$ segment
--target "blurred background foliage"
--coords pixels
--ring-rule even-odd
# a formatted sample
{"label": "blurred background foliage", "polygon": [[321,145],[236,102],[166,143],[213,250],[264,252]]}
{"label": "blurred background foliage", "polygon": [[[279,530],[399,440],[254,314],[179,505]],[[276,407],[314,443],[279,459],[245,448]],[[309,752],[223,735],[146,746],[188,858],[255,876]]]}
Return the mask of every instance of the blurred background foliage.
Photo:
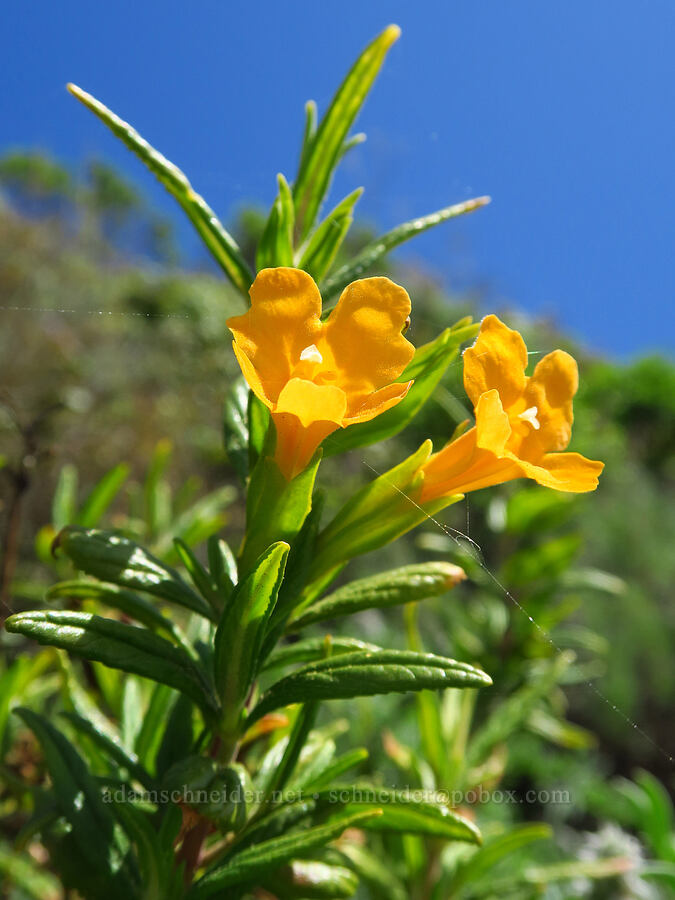
{"label": "blurred background foliage", "polygon": [[[655,356],[620,365],[576,345],[551,322],[526,320],[514,308],[499,311],[539,354],[561,346],[580,360],[581,379],[572,449],[607,462],[598,492],[590,496],[560,495],[518,482],[475,494],[394,546],[359,560],[348,570],[351,578],[419,559],[448,559],[464,566],[470,578],[448,596],[426,601],[418,635],[399,609],[368,611],[350,623],[351,633],[389,647],[420,639],[427,649],[481,662],[496,684],[488,705],[528,689],[528,679],[563,649],[576,653],[564,677],[565,697],[552,688],[551,707],[566,707],[566,726],[536,710],[511,739],[503,788],[571,789],[571,803],[523,807],[520,818],[549,822],[560,829],[562,847],[582,860],[616,854],[646,854],[665,860],[663,810],[668,808],[653,775],[672,790],[672,768],[665,750],[672,746],[674,611],[669,595],[675,577],[673,481],[675,474],[675,365]],[[18,151],[0,159],[0,517],[2,615],[32,607],[54,578],[49,549],[59,503],[86,516],[87,496],[104,475],[110,483],[93,498],[108,526],[123,524],[162,553],[169,524],[194,542],[220,529],[235,545],[242,523],[241,495],[222,446],[222,404],[228,385],[238,375],[225,320],[244,304],[207,262],[198,270],[183,269],[171,227],[116,170],[96,160],[77,176],[43,153]],[[431,401],[399,438],[324,463],[322,481],[329,511],[350,491],[430,438],[439,448],[470,413],[458,361],[452,364]],[[416,744],[416,700],[412,698],[344,704],[352,738],[371,749],[371,767],[385,779],[411,759],[400,739]],[[445,295],[427,272],[392,262],[377,268],[405,285],[414,301],[410,339],[418,346],[463,315],[482,315],[481,294]],[[257,209],[242,209],[232,230],[251,265],[266,215]],[[353,227],[341,251],[347,258],[374,236],[367,224]],[[624,896],[604,881],[601,894],[579,884],[577,896]]]}

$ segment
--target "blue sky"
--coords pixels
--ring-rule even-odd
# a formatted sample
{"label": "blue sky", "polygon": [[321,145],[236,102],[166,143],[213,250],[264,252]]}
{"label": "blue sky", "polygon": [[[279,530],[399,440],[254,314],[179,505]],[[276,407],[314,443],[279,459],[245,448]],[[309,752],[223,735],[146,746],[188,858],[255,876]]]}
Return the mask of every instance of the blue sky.
{"label": "blue sky", "polygon": [[39,146],[77,166],[94,154],[122,167],[150,198],[178,220],[180,215],[145,171],[63,87],[70,79],[100,98],[182,168],[223,218],[249,200],[272,202],[277,171],[294,174],[305,99],[314,98],[323,110],[344,72],[371,37],[391,21],[403,29],[357,125],[369,139],[348,158],[334,187],[334,199],[363,183],[360,214],[386,230],[404,220],[473,195],[490,193],[494,203],[487,209],[422,236],[399,254],[421,260],[449,287],[481,286],[495,308],[509,304],[552,317],[591,347],[625,358],[653,350],[672,351],[675,346],[673,231],[675,203],[675,4],[670,0],[556,0],[405,0],[343,0],[339,4],[302,0],[242,2],[227,0],[119,0],[111,4],[66,0],[59,3],[5,4],[2,14],[4,85],[0,94],[1,148]]}

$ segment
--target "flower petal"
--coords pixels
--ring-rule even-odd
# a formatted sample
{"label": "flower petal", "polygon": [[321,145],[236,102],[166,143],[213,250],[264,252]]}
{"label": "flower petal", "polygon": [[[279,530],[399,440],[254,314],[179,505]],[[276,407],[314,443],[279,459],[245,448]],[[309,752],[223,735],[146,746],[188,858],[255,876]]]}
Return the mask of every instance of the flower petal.
{"label": "flower petal", "polygon": [[493,388],[480,396],[475,408],[476,422],[476,443],[479,448],[490,451],[500,458],[504,454],[505,446],[512,433],[509,418],[503,408],[499,392]]}
{"label": "flower petal", "polygon": [[520,446],[519,453],[523,458],[537,462],[545,452],[565,450],[570,441],[573,419],[573,398],[578,388],[578,367],[573,357],[561,350],[555,350],[542,358],[535,368],[524,392],[523,403],[526,408],[536,407],[536,416],[541,428],[537,430],[529,429]]}
{"label": "flower petal", "polygon": [[324,386],[299,378],[293,378],[284,386],[272,415],[277,433],[275,459],[285,477],[291,479],[306,467],[320,444],[327,436],[340,427],[346,410],[347,401],[343,391],[335,386]]}
{"label": "flower petal", "polygon": [[502,457],[477,445],[477,437],[478,431],[477,427],[471,429],[430,457],[423,467],[424,479],[420,502],[424,504],[443,496],[462,494],[522,477],[523,473],[519,464],[507,450]]}
{"label": "flower petal", "polygon": [[507,410],[521,395],[526,385],[525,370],[527,366],[527,348],[520,334],[504,325],[495,315],[489,315],[482,320],[480,332],[474,345],[463,353],[465,390],[475,406],[482,394],[493,389],[499,392],[503,408]]}
{"label": "flower petal", "polygon": [[598,483],[598,478],[604,467],[602,462],[590,460],[575,452],[549,453],[544,456],[539,465],[535,465],[522,460],[518,460],[524,475],[535,480],[540,485],[567,492],[586,492],[596,490]]}
{"label": "flower petal", "polygon": [[371,394],[355,412],[346,416],[343,423],[344,427],[353,424],[368,421],[396,405],[405,397],[414,382],[410,381],[405,383],[394,383],[378,390]]}
{"label": "flower petal", "polygon": [[[227,324],[234,336],[236,354],[248,383],[256,395],[268,405],[276,402],[283,387],[290,379],[304,349],[316,343],[321,332],[321,298],[317,287],[310,275],[299,269],[280,267],[260,270],[250,290],[251,308],[245,314],[228,319]],[[241,361],[245,356],[250,366]]]}
{"label": "flower petal", "polygon": [[344,393],[340,388],[330,385],[318,385],[310,381],[299,378],[291,378],[280,393],[274,412],[277,415],[289,413],[297,417],[300,423],[306,428],[314,422],[328,421],[333,423],[337,426],[341,426],[346,411],[347,399]]}
{"label": "flower petal", "polygon": [[324,339],[320,347],[328,370],[335,372],[337,383],[348,395],[348,416],[357,415],[367,397],[375,391],[396,381],[413,357],[414,348],[401,333],[411,309],[410,298],[405,290],[384,276],[358,280],[345,288],[336,307],[324,325]]}

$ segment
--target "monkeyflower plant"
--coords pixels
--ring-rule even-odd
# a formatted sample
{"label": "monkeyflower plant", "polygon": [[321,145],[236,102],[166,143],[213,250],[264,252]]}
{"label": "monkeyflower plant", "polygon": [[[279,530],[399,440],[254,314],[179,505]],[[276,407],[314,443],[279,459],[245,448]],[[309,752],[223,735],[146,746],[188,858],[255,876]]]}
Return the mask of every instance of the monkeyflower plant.
{"label": "monkeyflower plant", "polygon": [[[33,831],[39,831],[65,886],[86,898],[350,897],[361,877],[372,889],[376,861],[364,862],[368,834],[403,834],[478,847],[482,836],[472,816],[445,804],[345,778],[365,761],[362,749],[337,755],[329,730],[315,727],[320,706],[330,700],[431,690],[490,691],[491,678],[479,665],[411,649],[390,649],[306,628],[368,608],[409,604],[451,591],[465,576],[461,569],[445,560],[405,566],[330,588],[354,557],[391,542],[466,493],[523,476],[558,491],[593,491],[603,464],[567,452],[578,368],[562,350],[547,354],[527,377],[527,352],[521,336],[491,315],[478,326],[465,319],[418,348],[405,335],[414,307],[406,290],[385,277],[360,277],[403,240],[488,202],[481,198],[448,207],[387,232],[337,269],[334,265],[361,190],[352,192],[319,222],[319,211],[338,161],[360,139],[347,134],[399,29],[391,26],[356,61],[318,126],[314,104],[309,104],[298,172],[292,186],[282,177],[251,271],[238,246],[185,176],[100,102],[73,85],[69,89],[150,168],[181,206],[248,307],[228,322],[242,378],[228,388],[225,406],[225,442],[245,498],[247,523],[237,551],[215,536],[204,552],[176,539],[177,568],[122,533],[68,525],[54,542],[54,553],[68,559],[78,575],[48,593],[71,607],[24,612],[10,617],[6,629],[89,661],[95,674],[113,668],[132,682],[150,723],[142,749],[127,740],[104,703],[82,702],[59,726],[30,708],[15,710],[41,743],[50,780],[36,803]],[[465,389],[475,408],[475,423],[433,454],[429,440],[407,460],[362,487],[329,522],[322,521],[319,466],[323,457],[393,437],[407,425],[426,402],[463,343],[476,339],[463,356]]]}

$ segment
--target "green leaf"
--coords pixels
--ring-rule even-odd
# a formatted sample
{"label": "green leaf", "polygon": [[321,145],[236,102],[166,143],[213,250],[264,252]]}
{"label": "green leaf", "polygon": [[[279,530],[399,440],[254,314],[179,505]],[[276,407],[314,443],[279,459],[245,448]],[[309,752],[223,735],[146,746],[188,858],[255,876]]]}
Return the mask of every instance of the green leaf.
{"label": "green leaf", "polygon": [[310,100],[305,103],[305,122],[302,141],[299,165],[300,170],[306,165],[307,159],[316,133],[318,113],[315,101]]}
{"label": "green leaf", "polygon": [[210,573],[224,598],[229,601],[234,586],[237,582],[237,567],[236,560],[228,544],[222,539],[212,535],[207,542],[207,549]]}
{"label": "green leaf", "polygon": [[358,188],[341,201],[315,230],[310,237],[301,253],[297,266],[310,274],[318,284],[330,267],[353,220],[353,208],[363,192],[363,188]]}
{"label": "green leaf", "polygon": [[219,594],[217,586],[211,575],[203,566],[189,547],[180,538],[175,538],[173,542],[177,553],[186,569],[194,585],[204,598],[218,614],[222,611],[224,598]]}
{"label": "green leaf", "polygon": [[312,497],[312,507],[291,548],[284,579],[276,606],[271,618],[262,653],[262,659],[265,660],[278,644],[283,634],[289,617],[301,600],[302,592],[313,558],[323,510],[325,495],[321,491]]}
{"label": "green leaf", "polygon": [[162,738],[162,727],[168,720],[172,709],[179,695],[170,688],[163,684],[155,684],[148,703],[143,715],[141,726],[136,737],[134,750],[145,767],[154,770],[154,763]]}
{"label": "green leaf", "polygon": [[389,860],[381,857],[367,848],[350,842],[343,845],[340,849],[341,855],[346,858],[361,881],[372,888],[373,900],[409,900],[409,894],[402,882],[389,864]]}
{"label": "green leaf", "polygon": [[356,748],[336,758],[327,766],[314,776],[306,781],[303,785],[303,789],[307,792],[319,791],[324,789],[344,773],[357,766],[368,759],[369,753],[366,748]]}
{"label": "green leaf", "polygon": [[10,884],[14,889],[18,888],[21,894],[11,893],[7,896],[26,896],[40,900],[60,900],[63,896],[62,888],[57,878],[47,870],[42,867],[28,854],[18,853],[15,848],[1,843],[0,848],[0,883],[9,889]]}
{"label": "green leaf", "polygon": [[338,817],[327,824],[318,826],[260,843],[246,849],[235,855],[224,864],[207,873],[198,881],[187,895],[188,900],[201,900],[234,885],[253,883],[275,868],[293,858],[299,857],[325,845],[340,835],[345,829],[359,825],[378,814],[379,810],[375,811],[367,810],[351,816]]}
{"label": "green leaf", "polygon": [[216,614],[207,603],[184,582],[176,571],[163,563],[135,542],[113,532],[69,527],[63,530],[57,538],[57,544],[71,560],[77,569],[97,578],[123,587],[141,590],[184,607],[214,620]]}
{"label": "green leaf", "polygon": [[106,473],[93,489],[85,501],[77,517],[77,524],[87,528],[96,526],[105,512],[119,492],[130,471],[130,467],[124,463],[120,463]]}
{"label": "green leaf", "polygon": [[597,740],[591,732],[581,727],[558,718],[542,709],[534,709],[527,720],[527,728],[532,732],[559,746],[569,749],[580,750],[591,748],[597,744]]}
{"label": "green leaf", "polygon": [[162,615],[153,603],[139,595],[113,584],[83,580],[70,580],[55,584],[48,589],[45,595],[46,600],[63,599],[89,601],[94,601],[119,610],[131,618],[151,629],[163,632],[185,647],[186,639],[172,620]]}
{"label": "green leaf", "polygon": [[165,774],[167,770],[179,760],[185,757],[191,752],[194,741],[193,714],[193,705],[191,699],[184,694],[180,694],[170,712],[166,726],[163,731],[155,762],[156,775],[160,777]]}
{"label": "green leaf", "polygon": [[432,452],[431,442],[426,440],[416,452],[393,469],[381,474],[354,494],[319,535],[314,560],[308,578],[309,583],[319,579],[355,556],[378,548],[402,535],[446,506],[459,499],[461,495],[441,498],[430,504],[420,505],[417,500],[423,477],[420,468]]}
{"label": "green leaf", "polygon": [[92,96],[73,84],[68,84],[68,90],[89,109],[144,163],[179,204],[222,269],[245,297],[253,280],[253,276],[237,244],[202,197],[194,191],[184,173],[153,148],[129,125]]}
{"label": "green leaf", "polygon": [[277,647],[264,664],[264,671],[292,664],[304,662],[311,662],[325,658],[329,648],[331,656],[362,651],[372,652],[381,650],[379,646],[351,638],[335,637],[328,635],[324,637],[306,639]]}
{"label": "green leaf", "polygon": [[249,445],[248,416],[249,388],[243,378],[238,378],[233,382],[226,395],[223,416],[223,425],[224,445],[229,461],[242,481],[245,482],[249,472]]}
{"label": "green leaf", "polygon": [[145,503],[145,510],[149,533],[154,536],[166,528],[171,519],[171,494],[166,490],[168,486],[162,479],[172,454],[172,444],[167,438],[157,442],[153,452],[143,488]]}
{"label": "green leaf", "polygon": [[175,556],[174,539],[179,538],[189,547],[200,543],[222,528],[227,520],[225,509],[236,499],[236,490],[230,485],[223,485],[200,498],[173,520],[168,531],[163,534],[154,545],[153,549],[160,556]]}
{"label": "green leaf", "polygon": [[398,380],[403,383],[414,379],[412,386],[403,400],[393,407],[368,422],[354,425],[334,433],[327,438],[322,445],[325,457],[385,440],[399,433],[409,424],[432,394],[450,363],[456,358],[461,344],[476,336],[480,324],[462,324],[458,327],[448,328],[432,341],[416,349],[415,355]]}
{"label": "green leaf", "polygon": [[345,802],[344,813],[349,814],[362,809],[382,809],[382,815],[367,822],[362,826],[368,830],[414,834],[443,839],[465,841],[476,844],[481,844],[481,836],[479,830],[472,822],[451,810],[443,804],[414,800],[404,792],[391,791],[369,785],[354,785],[344,786],[337,785],[323,792],[331,796],[331,802]]}
{"label": "green leaf", "polygon": [[543,698],[550,694],[574,658],[574,653],[562,652],[549,664],[544,672],[540,672],[529,682],[514,692],[496,708],[483,724],[473,734],[469,744],[467,755],[467,764],[473,766],[478,765],[484,761],[496,745],[505,741],[524,724]]}
{"label": "green leaf", "polygon": [[[449,754],[443,733],[440,698],[429,692],[421,692],[416,695],[416,702],[417,716],[423,754],[433,771],[435,783],[447,784]],[[404,617],[408,648],[416,652],[420,652],[424,649],[417,625],[418,614],[419,608],[411,605],[404,610]]]}
{"label": "green leaf", "polygon": [[290,629],[298,629],[317,622],[352,614],[365,609],[389,607],[414,602],[445,593],[466,577],[463,570],[451,563],[439,562],[429,562],[403,567],[355,581],[341,587],[333,593],[317,602],[291,622]]}
{"label": "green leaf", "polygon": [[227,724],[236,729],[238,716],[258,670],[260,651],[264,637],[267,623],[274,607],[283,578],[289,545],[283,542],[279,542],[269,547],[259,558],[250,574],[235,588],[216,632],[214,650],[214,665],[216,689],[222,701],[223,707],[234,720]]}
{"label": "green leaf", "polygon": [[272,685],[263,695],[249,717],[249,724],[272,710],[292,703],[326,699],[347,699],[351,697],[452,687],[482,687],[492,683],[488,675],[470,665],[430,654],[420,654],[408,651],[381,650],[372,652],[360,652],[342,655],[314,663],[289,675]]}
{"label": "green leaf", "polygon": [[156,787],[155,781],[141,764],[137,756],[125,750],[121,743],[99,729],[91,722],[75,712],[64,712],[61,713],[75,730],[89,739],[102,751],[105,756],[115,764],[115,768],[126,769],[130,776],[140,782],[146,789],[151,790]]}
{"label": "green leaf", "polygon": [[22,634],[46,645],[59,647],[83,658],[98,661],[110,667],[133,673],[170,686],[188,695],[209,714],[214,713],[218,705],[206,677],[185,651],[148,630],[90,614],[61,611],[43,612],[36,611],[12,615],[6,622],[6,628],[9,632]]}
{"label": "green leaf", "polygon": [[282,757],[275,767],[271,777],[266,786],[266,797],[262,805],[275,792],[280,791],[284,788],[293,774],[310,732],[316,720],[318,709],[318,704],[313,702],[302,705],[299,709],[294,723],[285,745]]}
{"label": "green leaf", "polygon": [[78,471],[74,465],[64,465],[60,471],[55,490],[52,503],[51,517],[54,528],[59,530],[75,522],[77,514]]}
{"label": "green leaf", "polygon": [[287,266],[293,266],[294,262],[293,240],[294,218],[294,205],[291,190],[283,174],[278,174],[277,178],[279,191],[271,210],[256,252],[256,267],[258,271],[268,267]]}
{"label": "green leaf", "polygon": [[249,471],[253,471],[264,449],[266,438],[270,429],[271,419],[269,410],[265,405],[253,392],[249,390],[248,405],[248,425],[249,429],[248,442],[248,461]]}
{"label": "green leaf", "polygon": [[261,457],[251,477],[247,501],[247,530],[240,556],[239,571],[243,574],[250,570],[258,557],[273,543],[282,541],[292,545],[311,509],[313,487],[322,452],[318,451],[305,470],[289,481],[285,478],[274,460],[268,457]]}
{"label": "green leaf", "polygon": [[346,867],[315,861],[293,860],[285,866],[275,871],[267,880],[263,880],[263,887],[266,887],[282,900],[293,900],[298,897],[304,900],[344,900],[353,896],[358,886],[358,876]]}
{"label": "green leaf", "polygon": [[46,669],[53,665],[53,659],[50,651],[44,651],[31,657],[25,656],[19,656],[0,676],[0,750],[3,748],[7,724],[10,712],[13,706],[24,699],[31,685],[38,682]]}
{"label": "green leaf", "polygon": [[504,858],[514,853],[521,848],[533,842],[550,838],[552,834],[550,826],[543,824],[526,824],[512,827],[503,834],[490,839],[472,856],[466,862],[460,863],[450,883],[448,895],[453,897],[464,884],[472,884],[480,878],[490,872],[493,867]]}
{"label": "green leaf", "polygon": [[143,900],[155,900],[160,897],[164,900],[179,900],[183,895],[183,889],[180,868],[174,865],[174,849],[171,842],[167,841],[161,831],[158,832],[147,814],[128,803],[116,805],[116,812],[135,845],[143,877],[143,890],[139,897]]}
{"label": "green leaf", "polygon": [[314,135],[308,140],[306,135],[311,134],[311,121],[306,133],[303,152],[293,191],[296,214],[296,232],[303,241],[314,223],[322,201],[328,189],[333,171],[341,155],[347,135],[372,85],[389,49],[400,35],[400,28],[391,24],[366,48],[354,64],[339,88]]}
{"label": "green leaf", "polygon": [[99,886],[96,896],[104,897],[119,896],[133,896],[136,892],[124,861],[123,850],[111,811],[103,802],[98,786],[88,772],[84,761],[62,733],[43,717],[32,711],[24,708],[18,708],[14,711],[34,733],[43,750],[46,764],[52,780],[53,790],[61,812],[72,828],[71,836],[81,855],[86,861]]}
{"label": "green leaf", "polygon": [[417,218],[400,225],[371,242],[355,257],[337,271],[321,285],[321,291],[324,302],[337,294],[348,284],[359,277],[395,247],[438,224],[467,213],[472,212],[488,204],[490,199],[487,195],[473,199],[454,204],[422,217]]}

